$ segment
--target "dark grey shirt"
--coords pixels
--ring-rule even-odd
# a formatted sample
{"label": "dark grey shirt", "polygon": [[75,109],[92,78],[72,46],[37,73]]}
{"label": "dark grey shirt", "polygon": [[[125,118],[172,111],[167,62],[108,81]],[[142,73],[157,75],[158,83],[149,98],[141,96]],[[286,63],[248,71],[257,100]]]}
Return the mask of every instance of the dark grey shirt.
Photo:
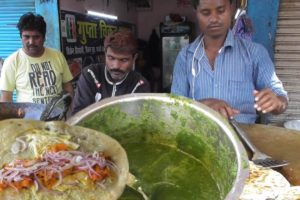
{"label": "dark grey shirt", "polygon": [[89,105],[108,97],[116,96],[133,93],[145,93],[150,92],[150,85],[148,81],[139,73],[132,70],[123,81],[116,83],[112,83],[109,78],[109,74],[105,72],[105,65],[95,64],[84,68],[84,69],[78,81],[72,108],[72,115],[76,113]]}

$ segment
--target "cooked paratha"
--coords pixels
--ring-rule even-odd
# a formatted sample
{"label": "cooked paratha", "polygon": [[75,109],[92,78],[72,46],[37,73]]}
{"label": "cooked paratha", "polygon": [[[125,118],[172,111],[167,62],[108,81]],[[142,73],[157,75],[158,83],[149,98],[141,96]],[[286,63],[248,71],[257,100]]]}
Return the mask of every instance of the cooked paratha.
{"label": "cooked paratha", "polygon": [[286,190],[275,199],[277,200],[300,200],[300,186],[293,186],[291,187]]}
{"label": "cooked paratha", "polygon": [[53,200],[68,200],[73,199],[84,200],[108,200],[117,199],[123,192],[126,182],[129,169],[127,157],[126,153],[119,143],[110,137],[102,133],[85,128],[73,126],[69,126],[62,122],[44,122],[15,119],[0,121],[0,199],[11,200],[30,200],[34,199]]}
{"label": "cooked paratha", "polygon": [[250,175],[246,181],[246,183],[243,191],[240,197],[240,200],[261,200],[274,199],[280,194],[287,190],[290,186],[289,182],[287,180],[283,175],[276,171],[269,168],[265,168],[261,166],[256,165],[252,162],[250,162]]}

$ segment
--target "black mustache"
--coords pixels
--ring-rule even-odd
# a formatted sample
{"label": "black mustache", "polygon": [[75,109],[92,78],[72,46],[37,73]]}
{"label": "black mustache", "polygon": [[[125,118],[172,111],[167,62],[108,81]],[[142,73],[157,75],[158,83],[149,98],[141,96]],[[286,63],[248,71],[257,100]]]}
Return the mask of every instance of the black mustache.
{"label": "black mustache", "polygon": [[124,74],[125,72],[121,70],[117,69],[112,69],[109,71],[113,72],[122,73]]}
{"label": "black mustache", "polygon": [[37,46],[35,45],[30,45],[27,47],[31,48],[32,47],[37,48]]}
{"label": "black mustache", "polygon": [[217,27],[221,27],[221,24],[210,24],[208,27],[208,28]]}

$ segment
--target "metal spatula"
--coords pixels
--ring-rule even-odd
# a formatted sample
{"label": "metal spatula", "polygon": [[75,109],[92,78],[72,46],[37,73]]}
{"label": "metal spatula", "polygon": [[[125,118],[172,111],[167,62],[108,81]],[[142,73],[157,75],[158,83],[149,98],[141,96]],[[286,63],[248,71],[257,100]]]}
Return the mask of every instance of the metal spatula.
{"label": "metal spatula", "polygon": [[252,143],[245,132],[240,128],[239,127],[237,123],[234,119],[231,119],[230,122],[233,127],[240,137],[247,145],[253,153],[252,161],[256,164],[264,167],[275,168],[285,166],[289,164],[287,161],[283,160],[276,160],[269,156],[259,151]]}

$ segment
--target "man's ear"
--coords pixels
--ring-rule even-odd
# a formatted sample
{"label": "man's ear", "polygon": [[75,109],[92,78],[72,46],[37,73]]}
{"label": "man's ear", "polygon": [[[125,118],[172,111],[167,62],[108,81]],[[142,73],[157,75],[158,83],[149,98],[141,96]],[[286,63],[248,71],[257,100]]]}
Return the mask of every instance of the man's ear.
{"label": "man's ear", "polygon": [[135,63],[138,57],[138,53],[136,53],[133,57],[133,64],[132,69],[134,72],[135,68]]}
{"label": "man's ear", "polygon": [[134,59],[134,63],[138,57],[138,53],[137,52],[134,56],[133,61]]}

